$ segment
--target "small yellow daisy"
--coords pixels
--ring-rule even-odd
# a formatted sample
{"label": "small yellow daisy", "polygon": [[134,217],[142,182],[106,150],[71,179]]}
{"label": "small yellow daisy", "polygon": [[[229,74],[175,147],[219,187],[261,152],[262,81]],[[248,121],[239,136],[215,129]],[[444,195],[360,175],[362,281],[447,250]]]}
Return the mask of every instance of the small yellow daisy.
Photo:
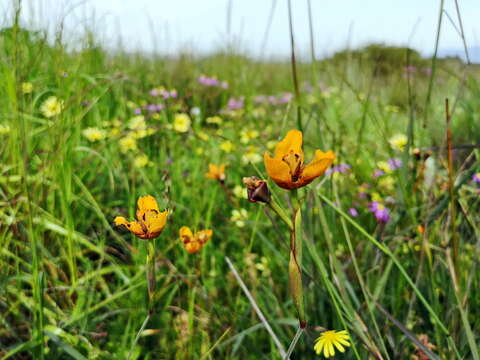
{"label": "small yellow daisy", "polygon": [[191,124],[191,120],[190,118],[187,114],[183,113],[179,113],[181,114],[176,114],[174,118],[173,127],[174,130],[180,133],[185,133],[189,131]]}
{"label": "small yellow daisy", "polygon": [[346,330],[338,331],[333,330],[329,330],[321,333],[322,334],[318,337],[314,346],[314,349],[317,355],[319,355],[323,352],[323,357],[328,358],[335,355],[335,349],[341,352],[345,352],[345,348],[350,346],[349,342],[350,338]]}
{"label": "small yellow daisy", "polygon": [[50,118],[60,114],[63,109],[64,105],[63,100],[59,100],[56,96],[51,96],[45,100],[42,104],[40,108],[40,110],[45,117]]}

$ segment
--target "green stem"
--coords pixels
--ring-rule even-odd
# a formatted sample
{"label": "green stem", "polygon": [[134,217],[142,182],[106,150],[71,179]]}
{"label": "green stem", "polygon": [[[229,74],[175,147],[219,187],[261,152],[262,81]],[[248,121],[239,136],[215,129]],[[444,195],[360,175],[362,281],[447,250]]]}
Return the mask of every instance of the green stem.
{"label": "green stem", "polygon": [[287,215],[285,212],[276,201],[272,199],[268,204],[268,205],[283,221],[289,228],[290,232],[294,230],[293,224],[291,220]]}
{"label": "green stem", "polygon": [[147,269],[147,276],[148,298],[148,313],[149,315],[153,314],[154,299],[155,293],[156,278],[155,275],[155,240],[148,240]]}

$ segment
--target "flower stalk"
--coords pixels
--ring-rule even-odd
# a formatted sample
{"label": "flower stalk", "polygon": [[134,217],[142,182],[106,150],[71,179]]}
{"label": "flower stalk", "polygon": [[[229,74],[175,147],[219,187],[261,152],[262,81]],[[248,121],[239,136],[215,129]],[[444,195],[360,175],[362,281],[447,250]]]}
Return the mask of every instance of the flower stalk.
{"label": "flower stalk", "polygon": [[298,189],[307,185],[323,174],[335,159],[335,154],[331,151],[324,152],[320,150],[315,151],[314,159],[308,164],[304,164],[304,153],[302,148],[303,140],[303,132],[296,130],[290,130],[285,137],[276,145],[273,158],[267,151],[264,155],[264,161],[267,174],[279,187],[290,191],[290,199],[292,211],[291,218],[287,214],[277,202],[271,198],[270,192],[266,181],[254,177],[244,178],[243,181],[247,188],[249,201],[265,203],[277,214],[288,227],[290,234],[290,240],[289,263],[288,267],[290,291],[297,311],[300,329],[305,329],[307,325],[304,308],[302,274],[302,229],[301,200],[299,196]]}
{"label": "flower stalk", "polygon": [[151,315],[153,314],[154,303],[156,284],[155,266],[156,268],[155,259],[155,247],[154,240],[150,240],[147,244],[147,263],[146,261],[147,271],[146,275],[147,277],[147,281],[148,303],[148,314]]}
{"label": "flower stalk", "polygon": [[[300,326],[303,330],[307,325],[304,308],[303,296],[302,267],[302,225],[301,210],[299,205],[297,202],[297,207],[293,209],[293,222],[294,226],[290,235],[290,249],[289,272],[290,286],[291,292],[298,315]],[[293,197],[296,201],[296,192]]]}

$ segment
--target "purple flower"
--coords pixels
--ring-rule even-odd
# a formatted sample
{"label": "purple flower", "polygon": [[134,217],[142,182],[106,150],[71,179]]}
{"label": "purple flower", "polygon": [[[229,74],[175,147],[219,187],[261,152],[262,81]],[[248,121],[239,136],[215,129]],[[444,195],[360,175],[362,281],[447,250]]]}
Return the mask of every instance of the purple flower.
{"label": "purple flower", "polygon": [[286,104],[290,102],[293,98],[293,94],[288,92],[283,94],[278,98],[277,103],[278,104]]}
{"label": "purple flower", "polygon": [[160,91],[157,89],[151,89],[149,93],[150,95],[155,97],[160,95]]}
{"label": "purple flower", "polygon": [[429,67],[425,67],[427,68],[423,68],[422,70],[425,74],[430,75],[432,73],[432,69]]}
{"label": "purple flower", "polygon": [[477,172],[479,173],[475,173],[472,177],[472,180],[475,182],[480,184],[480,172]]}
{"label": "purple flower", "polygon": [[369,210],[375,215],[377,221],[383,223],[387,223],[390,219],[390,212],[388,208],[383,205],[383,204],[376,201],[372,201],[369,206]]}
{"label": "purple flower", "polygon": [[393,170],[395,170],[401,167],[402,165],[402,160],[397,158],[392,158],[388,160],[388,164],[390,169]]}
{"label": "purple flower", "polygon": [[233,98],[230,98],[228,102],[227,106],[229,110],[238,110],[243,108],[244,106],[244,99],[245,98],[241,97],[237,99]]}
{"label": "purple flower", "polygon": [[205,86],[217,86],[219,85],[219,81],[215,78],[213,78],[202,75],[197,79],[199,83]]}
{"label": "purple flower", "polygon": [[353,208],[349,208],[348,213],[351,215],[349,216],[356,217],[358,216],[358,212],[355,208],[351,207]]}
{"label": "purple flower", "polygon": [[277,103],[277,98],[275,96],[271,95],[267,97],[267,99],[270,104],[272,105],[276,105]]}
{"label": "purple flower", "polygon": [[415,66],[411,65],[407,66],[405,66],[404,69],[405,73],[412,73],[416,72],[417,68]]}
{"label": "purple flower", "polygon": [[343,173],[348,172],[346,171],[350,170],[351,166],[350,165],[345,163],[342,163],[340,164],[336,167],[338,172]]}
{"label": "purple flower", "polygon": [[255,97],[253,101],[254,101],[255,104],[259,104],[263,103],[267,101],[267,97],[264,95],[259,95]]}
{"label": "purple flower", "polygon": [[141,108],[136,108],[135,107],[134,112],[136,115],[140,115],[142,112]]}
{"label": "purple flower", "polygon": [[351,167],[350,165],[345,163],[342,163],[338,165],[328,169],[326,172],[327,175],[329,175],[333,173],[344,173],[348,171]]}
{"label": "purple flower", "polygon": [[373,177],[379,177],[385,174],[385,172],[379,169],[376,169],[373,174]]}
{"label": "purple flower", "polygon": [[146,106],[146,109],[150,112],[156,112],[157,110],[157,106],[154,104],[150,104]]}
{"label": "purple flower", "polygon": [[217,86],[223,88],[223,89],[227,89],[228,87],[228,83],[224,81],[222,82],[221,82],[217,79],[214,77],[210,77],[203,75],[202,75],[198,77],[197,80],[201,85],[213,87],[213,86]]}

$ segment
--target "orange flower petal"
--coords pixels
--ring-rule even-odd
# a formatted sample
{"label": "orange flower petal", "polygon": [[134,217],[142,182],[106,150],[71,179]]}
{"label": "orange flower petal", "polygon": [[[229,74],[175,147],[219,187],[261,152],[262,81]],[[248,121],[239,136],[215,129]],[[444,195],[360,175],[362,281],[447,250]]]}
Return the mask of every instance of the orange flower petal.
{"label": "orange flower petal", "polygon": [[211,229],[206,229],[204,230],[198,231],[195,235],[195,240],[202,244],[202,245],[209,241],[209,240],[212,236],[213,232]]}
{"label": "orange flower petal", "polygon": [[287,134],[284,139],[277,144],[275,150],[275,158],[281,158],[292,151],[296,154],[300,155],[302,162],[303,160],[303,153],[302,148],[303,136],[301,131],[295,130],[290,130]]}
{"label": "orange flower petal", "polygon": [[114,220],[115,225],[118,226],[124,226],[131,232],[140,237],[145,234],[145,232],[140,223],[136,222],[137,221],[129,222],[123,217],[116,217]]}
{"label": "orange flower petal", "polygon": [[191,242],[193,239],[193,234],[190,228],[186,226],[182,226],[179,231],[179,234],[181,239],[184,243],[185,244]]}
{"label": "orange flower petal", "polygon": [[138,199],[137,206],[139,210],[155,210],[159,213],[159,210],[157,202],[154,197],[153,197],[149,195],[145,195],[147,196],[143,196]]}
{"label": "orange flower petal", "polygon": [[335,154],[331,151],[325,152],[319,151],[321,150],[316,150],[314,160],[307,165],[305,167],[302,172],[300,181],[301,185],[299,186],[304,186],[308,184],[318,177],[322,175],[333,162],[335,158]]}
{"label": "orange flower petal", "polygon": [[270,178],[279,186],[286,189],[291,189],[293,185],[291,180],[290,169],[287,163],[276,157],[274,158],[271,157],[267,151],[264,155],[264,161],[266,170]]}
{"label": "orange flower petal", "polygon": [[185,245],[185,249],[191,254],[195,253],[199,251],[201,247],[201,245],[199,242],[193,241],[194,242],[190,242],[186,244]]}
{"label": "orange flower petal", "polygon": [[154,237],[158,236],[163,230],[166,224],[167,219],[168,215],[168,211],[164,211],[164,212],[158,214],[152,211],[151,212],[147,212],[146,217],[145,224],[147,228],[149,234],[150,234]]}
{"label": "orange flower petal", "polygon": [[116,218],[115,216],[114,222],[116,226],[122,226],[120,225],[126,226],[128,225],[128,221],[123,217],[121,217],[117,216]]}
{"label": "orange flower petal", "polygon": [[126,226],[128,230],[134,234],[139,237],[144,238],[146,234],[143,227],[142,226],[139,222],[133,221],[131,222],[129,222]]}

